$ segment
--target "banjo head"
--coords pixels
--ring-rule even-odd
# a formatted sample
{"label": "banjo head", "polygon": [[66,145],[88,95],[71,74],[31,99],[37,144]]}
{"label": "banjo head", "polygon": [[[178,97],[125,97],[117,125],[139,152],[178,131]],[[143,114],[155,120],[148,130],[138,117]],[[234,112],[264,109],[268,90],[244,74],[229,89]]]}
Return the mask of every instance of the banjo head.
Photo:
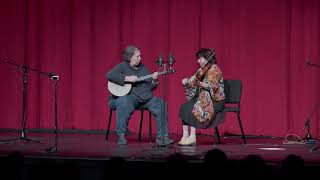
{"label": "banjo head", "polygon": [[108,84],[108,89],[110,93],[116,96],[122,96],[126,95],[130,92],[131,88],[132,85],[130,84],[126,84],[123,86],[113,83],[109,81]]}

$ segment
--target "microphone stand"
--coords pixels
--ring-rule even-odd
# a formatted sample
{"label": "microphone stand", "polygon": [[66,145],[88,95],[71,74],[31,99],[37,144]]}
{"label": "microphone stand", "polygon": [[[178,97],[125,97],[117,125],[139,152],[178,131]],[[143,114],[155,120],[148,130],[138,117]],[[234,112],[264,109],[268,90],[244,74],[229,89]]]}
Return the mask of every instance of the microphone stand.
{"label": "microphone stand", "polygon": [[[310,115],[310,117],[309,116],[305,123],[305,127],[307,128],[307,133],[305,138],[303,139],[306,139],[306,143],[309,144],[315,144],[317,143],[317,139],[312,138],[311,134],[310,133],[310,119],[311,116],[319,106],[320,104],[319,102],[314,108]],[[308,61],[306,65],[309,66],[315,67],[320,69],[320,66],[309,62]],[[313,152],[319,149],[320,149],[320,146],[316,146],[311,149],[310,148],[310,152]]]}
{"label": "microphone stand", "polygon": [[166,97],[166,89],[167,75],[166,62],[164,62],[163,65],[163,71],[165,72],[163,77],[162,78],[162,99],[161,118],[162,125],[161,130],[162,145],[159,146],[161,147],[165,147],[168,145],[165,145],[164,129],[166,117],[168,117],[166,113],[169,113],[165,111],[167,110],[168,112],[168,107],[166,110],[166,105],[165,101]]}
{"label": "microphone stand", "polygon": [[6,60],[1,62],[5,63],[15,66],[22,72],[22,121],[20,137],[11,139],[3,140],[0,142],[4,142],[17,141],[19,140],[29,142],[35,142],[40,143],[40,141],[35,140],[28,138],[27,139],[26,132],[26,104],[27,86],[27,80],[28,70],[34,70],[24,65],[20,65]]}
{"label": "microphone stand", "polygon": [[305,125],[304,125],[307,130],[307,134],[306,134],[305,138],[302,139],[305,139],[307,144],[316,144],[317,142],[317,140],[312,137],[310,131],[310,119],[308,118],[305,123]]}
{"label": "microphone stand", "polygon": [[57,110],[58,110],[57,107],[57,92],[59,76],[52,76],[51,79],[54,80],[54,132],[55,136],[54,147],[49,147],[45,150],[48,152],[58,152],[58,127]]}
{"label": "microphone stand", "polygon": [[[28,138],[26,134],[26,113],[27,105],[26,101],[27,93],[27,79],[28,73],[29,71],[33,71],[39,73],[40,75],[47,76],[51,77],[51,79],[58,79],[58,76],[52,73],[49,73],[43,72],[37,69],[31,68],[23,64],[19,64],[5,60],[4,61],[0,60],[0,62],[6,63],[7,64],[12,65],[16,67],[21,70],[22,74],[22,122],[20,136],[21,137],[10,139],[0,141],[1,142],[20,141],[33,142],[40,143],[40,141],[31,139],[32,138]],[[55,120],[57,119],[55,114]]]}
{"label": "microphone stand", "polygon": [[310,126],[310,121],[312,116],[316,111],[319,107],[320,106],[320,102],[318,102],[313,108],[309,115],[308,116],[304,124],[305,127],[307,131],[306,135],[303,139],[305,140],[307,144],[315,144],[317,143],[317,139],[316,139],[311,136],[310,130],[311,124]]}
{"label": "microphone stand", "polygon": [[161,140],[161,144],[156,144],[155,148],[156,147],[158,148],[160,147],[164,147],[164,132],[163,127],[164,129],[165,110],[165,105],[164,98],[165,100],[164,94],[166,93],[164,93],[166,81],[165,79],[166,75],[166,68],[165,64],[166,64],[165,60],[163,60],[161,53],[157,61],[156,62],[158,66],[158,71],[163,72],[164,72],[164,76],[162,80],[163,86],[161,93],[162,98],[161,111],[161,125],[160,130],[161,128],[161,134],[160,136]]}
{"label": "microphone stand", "polygon": [[[170,147],[170,145],[166,145],[165,143],[164,130],[164,126],[167,125],[168,125],[168,118],[165,117],[168,117],[168,109],[170,108],[166,108],[166,102],[165,104],[166,94],[166,82],[167,74],[172,73],[176,72],[175,71],[172,66],[174,63],[175,62],[171,53],[169,55],[169,69],[168,71],[166,65],[167,61],[163,60],[162,55],[160,55],[158,60],[157,61],[157,65],[160,72],[162,67],[162,72],[164,72],[164,76],[162,80],[162,93],[161,91],[162,96],[162,100],[161,115],[161,139],[162,143],[155,146],[158,147]],[[167,120],[167,122],[164,121]]]}

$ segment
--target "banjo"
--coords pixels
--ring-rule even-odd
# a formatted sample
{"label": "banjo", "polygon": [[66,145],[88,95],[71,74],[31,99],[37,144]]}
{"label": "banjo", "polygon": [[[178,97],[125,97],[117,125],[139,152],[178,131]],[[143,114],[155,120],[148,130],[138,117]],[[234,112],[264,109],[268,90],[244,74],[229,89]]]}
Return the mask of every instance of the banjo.
{"label": "banjo", "polygon": [[[112,82],[110,81],[108,81],[108,89],[111,94],[115,96],[122,96],[126,95],[130,92],[132,85],[132,83],[125,83],[123,86]],[[138,78],[135,82],[143,81],[144,80],[148,79],[152,77],[152,74],[148,74],[150,75],[143,76]],[[159,75],[167,74],[168,73],[167,71],[163,71],[158,74]]]}

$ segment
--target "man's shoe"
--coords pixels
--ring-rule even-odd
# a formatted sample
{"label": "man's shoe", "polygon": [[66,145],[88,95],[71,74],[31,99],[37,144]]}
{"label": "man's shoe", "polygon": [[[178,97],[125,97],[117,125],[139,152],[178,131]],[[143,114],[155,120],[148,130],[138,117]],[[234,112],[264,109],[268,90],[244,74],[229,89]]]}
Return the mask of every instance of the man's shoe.
{"label": "man's shoe", "polygon": [[121,145],[126,145],[127,143],[127,141],[124,135],[120,135],[118,138],[118,144]]}
{"label": "man's shoe", "polygon": [[171,139],[167,137],[164,137],[164,139],[160,138],[158,138],[156,139],[156,143],[160,146],[164,146],[169,145],[174,143],[174,140]]}

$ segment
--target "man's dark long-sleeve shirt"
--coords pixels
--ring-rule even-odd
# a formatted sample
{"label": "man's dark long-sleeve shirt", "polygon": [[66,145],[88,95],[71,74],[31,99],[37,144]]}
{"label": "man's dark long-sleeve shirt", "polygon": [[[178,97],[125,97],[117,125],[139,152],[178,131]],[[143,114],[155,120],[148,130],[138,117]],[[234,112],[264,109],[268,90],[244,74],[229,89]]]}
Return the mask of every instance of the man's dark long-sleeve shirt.
{"label": "man's dark long-sleeve shirt", "polygon": [[[130,66],[129,62],[125,61],[117,65],[106,74],[106,78],[110,81],[117,84],[122,85],[123,85],[128,82],[125,82],[125,76],[129,76],[134,75],[138,77],[138,78],[144,76],[149,75],[150,73],[146,67],[142,64],[139,65],[136,69]],[[156,88],[157,84],[152,83],[152,78],[151,78],[138,82],[133,83],[132,86],[131,91],[128,93],[133,95],[141,102],[145,102],[149,100],[153,97],[152,91]]]}

